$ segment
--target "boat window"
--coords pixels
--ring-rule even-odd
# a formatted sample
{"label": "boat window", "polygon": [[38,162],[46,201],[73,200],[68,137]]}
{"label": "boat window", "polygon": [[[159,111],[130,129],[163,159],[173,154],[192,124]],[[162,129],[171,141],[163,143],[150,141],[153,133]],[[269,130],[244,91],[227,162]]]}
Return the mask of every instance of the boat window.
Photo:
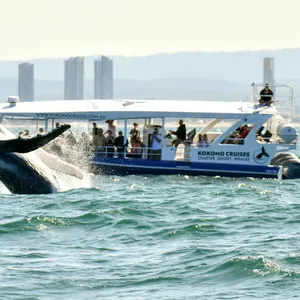
{"label": "boat window", "polygon": [[259,128],[259,129],[256,133],[256,138],[258,142],[267,143],[269,143],[272,136],[273,135],[269,129],[266,125],[264,125]]}
{"label": "boat window", "polygon": [[221,143],[222,144],[226,144],[239,145],[244,144],[244,142],[247,137],[254,126],[253,124],[243,124],[243,125],[238,127],[227,136]]}

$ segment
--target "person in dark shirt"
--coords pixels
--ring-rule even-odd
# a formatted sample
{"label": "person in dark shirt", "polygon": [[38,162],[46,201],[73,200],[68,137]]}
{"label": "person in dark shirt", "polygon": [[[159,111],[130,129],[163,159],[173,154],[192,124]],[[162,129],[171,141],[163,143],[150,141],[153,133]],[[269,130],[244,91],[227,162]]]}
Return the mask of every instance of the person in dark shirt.
{"label": "person in dark shirt", "polygon": [[273,99],[273,95],[274,95],[272,91],[269,87],[269,84],[265,84],[265,88],[262,90],[261,90],[260,94],[261,98],[259,99],[259,103],[262,104],[271,105],[273,102],[272,97]]}
{"label": "person in dark shirt", "polygon": [[171,131],[170,130],[171,134],[178,136],[177,137],[176,139],[172,141],[173,146],[177,147],[178,145],[186,139],[186,126],[187,125],[183,124],[183,120],[179,120],[179,126],[177,130],[178,131]]}
{"label": "person in dark shirt", "polygon": [[128,140],[126,140],[126,144],[124,144],[124,139],[123,132],[121,131],[118,132],[118,137],[115,138],[115,147],[117,147],[117,154],[119,158],[124,157],[124,151],[125,147],[129,146],[128,145]]}
{"label": "person in dark shirt", "polygon": [[105,145],[108,158],[109,157],[113,157],[114,155],[114,149],[115,139],[112,135],[112,131],[110,130],[108,130],[108,135],[105,139]]}

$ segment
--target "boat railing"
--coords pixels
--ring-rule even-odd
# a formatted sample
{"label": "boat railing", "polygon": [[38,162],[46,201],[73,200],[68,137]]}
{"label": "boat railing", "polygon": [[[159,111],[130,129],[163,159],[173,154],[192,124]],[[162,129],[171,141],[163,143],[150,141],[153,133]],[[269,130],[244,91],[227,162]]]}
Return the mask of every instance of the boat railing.
{"label": "boat railing", "polygon": [[[294,95],[292,86],[287,83],[281,84],[277,83],[272,84],[268,83],[270,84],[270,88],[273,92],[274,96],[272,96],[272,100],[273,100],[277,110],[283,118],[289,122],[293,121],[292,120],[293,112],[293,99]],[[264,88],[265,84],[263,83],[259,83],[255,82],[251,84],[251,85],[253,89],[252,96],[252,100],[253,104],[259,104],[260,95],[260,91]]]}
{"label": "boat railing", "polygon": [[151,150],[157,150],[150,147],[127,147],[105,146],[93,146],[95,147],[91,147],[95,155],[99,156],[103,156],[117,158],[128,158],[149,159],[159,159],[161,158],[156,158],[161,156],[161,154]]}
{"label": "boat railing", "polygon": [[[124,147],[124,149],[121,147],[110,146],[96,147],[91,147],[91,149],[96,156],[101,157],[105,157],[117,159],[132,159],[155,160],[169,160],[189,162],[191,161],[191,155],[194,149],[205,151],[209,151],[212,145],[205,145],[197,146],[195,143],[188,146],[180,143],[178,147],[165,147],[158,151],[156,149],[152,149],[152,147]],[[292,145],[297,143],[298,139],[295,140],[289,143],[287,143],[283,140],[279,138],[276,138],[256,136],[256,141],[259,143],[272,143],[279,144]],[[221,142],[221,144],[228,144],[229,146],[236,147],[244,145],[245,138],[232,137],[228,137]],[[165,152],[171,154],[166,159]]]}

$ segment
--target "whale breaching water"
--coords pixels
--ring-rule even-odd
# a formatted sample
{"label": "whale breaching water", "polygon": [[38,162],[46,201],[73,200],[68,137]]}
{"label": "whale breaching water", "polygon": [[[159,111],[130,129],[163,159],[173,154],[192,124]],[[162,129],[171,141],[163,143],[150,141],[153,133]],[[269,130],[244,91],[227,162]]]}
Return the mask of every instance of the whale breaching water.
{"label": "whale breaching water", "polygon": [[54,172],[56,170],[82,179],[83,175],[80,170],[76,167],[60,160],[59,158],[47,153],[42,149],[40,148],[54,139],[70,128],[72,126],[65,124],[44,135],[25,139],[21,138],[16,138],[7,128],[0,124],[0,180],[7,188],[11,193],[18,194],[47,194],[56,192],[60,190],[60,185]]}
{"label": "whale breaching water", "polygon": [[272,159],[271,162],[272,165],[282,166],[282,179],[299,179],[300,177],[300,159],[293,153],[286,152],[282,152]]}

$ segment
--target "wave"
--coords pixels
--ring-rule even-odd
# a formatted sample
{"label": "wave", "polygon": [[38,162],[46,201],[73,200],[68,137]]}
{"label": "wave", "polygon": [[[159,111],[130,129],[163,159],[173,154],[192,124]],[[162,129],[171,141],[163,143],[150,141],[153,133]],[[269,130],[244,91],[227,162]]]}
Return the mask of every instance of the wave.
{"label": "wave", "polygon": [[276,261],[266,258],[261,255],[259,256],[241,256],[235,257],[209,271],[208,274],[214,274],[214,276],[221,276],[224,281],[224,278],[237,279],[253,277],[266,277],[270,276],[279,275],[285,277],[295,276],[300,278],[300,272],[294,270],[290,270],[284,266],[282,262]]}

